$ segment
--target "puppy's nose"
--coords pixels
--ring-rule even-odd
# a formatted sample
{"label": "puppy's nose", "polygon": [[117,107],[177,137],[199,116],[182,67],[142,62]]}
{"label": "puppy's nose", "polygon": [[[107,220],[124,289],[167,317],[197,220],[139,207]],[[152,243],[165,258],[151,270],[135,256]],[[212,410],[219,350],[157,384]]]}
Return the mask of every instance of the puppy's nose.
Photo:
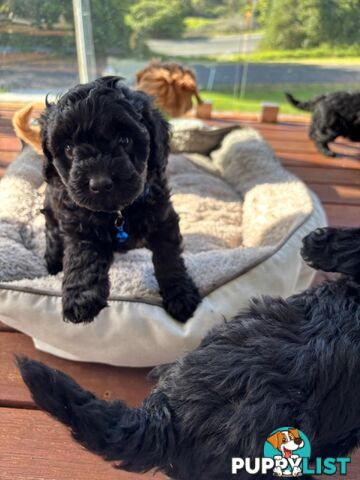
{"label": "puppy's nose", "polygon": [[89,182],[89,187],[92,193],[100,193],[107,192],[111,191],[113,187],[113,183],[110,177],[92,177]]}

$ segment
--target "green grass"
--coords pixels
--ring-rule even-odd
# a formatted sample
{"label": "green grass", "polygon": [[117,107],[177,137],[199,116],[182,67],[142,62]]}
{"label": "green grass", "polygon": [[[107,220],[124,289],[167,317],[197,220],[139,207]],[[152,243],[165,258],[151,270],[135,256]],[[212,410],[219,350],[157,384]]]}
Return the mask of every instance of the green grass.
{"label": "green grass", "polygon": [[355,46],[333,47],[328,45],[324,45],[316,48],[285,50],[261,50],[247,54],[240,54],[222,55],[211,58],[212,60],[222,62],[241,62],[245,61],[253,63],[280,62],[281,63],[308,63],[319,64],[323,63],[352,64],[360,63],[360,46]]}
{"label": "green grass", "polygon": [[216,23],[217,20],[215,19],[200,17],[186,17],[184,21],[186,29],[193,30],[194,30]]}
{"label": "green grass", "polygon": [[184,21],[185,25],[185,38],[200,37],[212,37],[220,35],[229,35],[244,33],[244,31],[241,26],[241,16],[237,13],[232,16],[223,16],[214,18],[198,17],[191,17],[193,16],[186,17]]}
{"label": "green grass", "polygon": [[320,84],[284,84],[275,86],[267,85],[247,86],[244,99],[234,98],[233,92],[227,91],[201,91],[201,98],[212,101],[214,110],[250,112],[259,112],[261,109],[261,103],[266,101],[279,103],[281,113],[302,114],[306,114],[306,112],[297,109],[288,104],[284,96],[284,92],[289,91],[299,98],[305,100],[326,92],[341,90],[359,89],[357,84]]}
{"label": "green grass", "polygon": [[291,63],[314,64],[360,64],[360,46],[332,47],[328,45],[324,45],[320,47],[308,49],[280,50],[261,50],[247,54],[235,54],[201,57],[178,57],[177,59],[173,57],[161,56],[162,60],[167,60],[171,58],[180,62],[207,62],[211,61],[221,63],[237,63],[241,62],[256,63]]}

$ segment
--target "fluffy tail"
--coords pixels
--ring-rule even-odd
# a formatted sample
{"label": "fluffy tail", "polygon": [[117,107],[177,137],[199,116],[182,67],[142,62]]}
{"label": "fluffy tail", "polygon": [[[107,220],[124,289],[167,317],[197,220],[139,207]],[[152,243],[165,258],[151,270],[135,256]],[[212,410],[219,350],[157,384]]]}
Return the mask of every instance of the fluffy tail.
{"label": "fluffy tail", "polygon": [[153,394],[144,404],[142,408],[132,409],[120,401],[108,402],[98,399],[91,393],[84,390],[68,376],[61,372],[50,368],[43,364],[26,358],[17,358],[17,365],[24,381],[29,389],[36,404],[41,408],[69,427],[74,438],[86,448],[107,460],[121,462],[117,467],[128,471],[145,472],[154,468],[159,468],[168,463],[167,458],[174,446],[174,433],[171,414],[163,394]]}
{"label": "fluffy tail", "polygon": [[292,94],[288,93],[285,93],[285,95],[290,104],[302,110],[312,112],[316,104],[325,97],[325,95],[321,95],[309,101],[304,101],[302,102],[294,98]]}
{"label": "fluffy tail", "polygon": [[34,149],[38,154],[42,155],[43,153],[41,145],[40,132],[40,128],[36,126],[31,125],[30,121],[32,112],[35,104],[30,104],[15,112],[13,117],[12,122],[17,137],[34,148]]}

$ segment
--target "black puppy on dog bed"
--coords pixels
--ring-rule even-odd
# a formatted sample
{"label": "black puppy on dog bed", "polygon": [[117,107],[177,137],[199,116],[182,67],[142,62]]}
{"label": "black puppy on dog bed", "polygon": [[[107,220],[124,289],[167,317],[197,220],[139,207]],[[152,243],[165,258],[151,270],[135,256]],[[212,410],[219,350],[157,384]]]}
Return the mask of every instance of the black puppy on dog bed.
{"label": "black puppy on dog bed", "polygon": [[142,92],[130,90],[118,77],[103,77],[91,83],[75,87],[60,98],[57,103],[48,104],[41,118],[41,130],[42,146],[45,158],[44,174],[47,185],[44,210],[46,221],[46,251],[45,256],[49,273],[55,274],[63,269],[64,274],[62,291],[64,317],[74,323],[91,321],[106,306],[110,287],[108,274],[113,258],[114,251],[124,251],[143,244],[152,250],[155,272],[166,311],[176,319],[184,322],[192,315],[200,301],[198,290],[186,270],[181,254],[181,235],[179,229],[179,219],[172,205],[165,172],[169,151],[169,126],[157,109],[153,107],[149,97]]}
{"label": "black puppy on dog bed", "polygon": [[360,443],[360,229],[344,229],[324,228],[315,231],[304,239],[303,256],[312,267],[343,273],[345,277],[284,299],[267,297],[252,300],[250,307],[231,320],[216,328],[204,339],[199,347],[173,364],[157,368],[158,383],[141,408],[133,409],[118,401],[108,403],[85,391],[67,376],[40,363],[23,358],[18,360],[20,371],[37,404],[70,428],[75,439],[89,449],[107,460],[121,462],[118,467],[129,471],[142,472],[155,468],[178,480],[217,480],[255,478],[243,472],[236,477],[231,474],[231,457],[262,457],[264,442],[273,430],[288,425],[299,429],[307,435],[312,446],[312,457],[336,457],[346,455]]}
{"label": "black puppy on dog bed", "polygon": [[337,137],[342,136],[354,141],[360,141],[360,92],[335,92],[316,97],[312,100],[302,102],[296,99],[289,93],[285,94],[289,102],[297,108],[307,111],[312,112],[312,120],[309,135],[314,142],[319,152],[327,156],[335,157],[337,154],[329,149],[328,143],[334,141]]}

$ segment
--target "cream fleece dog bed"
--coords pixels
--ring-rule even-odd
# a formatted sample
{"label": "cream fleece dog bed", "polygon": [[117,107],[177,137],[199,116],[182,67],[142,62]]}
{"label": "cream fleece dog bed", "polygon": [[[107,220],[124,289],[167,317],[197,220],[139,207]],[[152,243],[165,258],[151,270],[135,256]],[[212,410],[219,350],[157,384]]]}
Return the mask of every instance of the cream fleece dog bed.
{"label": "cream fleece dog bed", "polygon": [[[44,248],[44,219],[40,212],[44,190],[41,177],[41,158],[27,148],[10,167],[0,183],[0,320],[32,336],[37,348],[72,360],[101,362],[115,365],[148,366],[172,361],[180,353],[194,348],[211,327],[234,314],[248,303],[250,297],[265,294],[286,296],[310,286],[313,273],[302,261],[299,252],[302,237],[315,228],[326,224],[326,218],[318,200],[299,179],[284,169],[262,137],[254,129],[237,129],[226,134],[220,147],[207,156],[196,154],[172,154],[169,163],[169,173],[175,207],[180,215],[185,248],[184,255],[187,266],[200,289],[203,299],[194,316],[184,325],[173,320],[162,308],[149,251],[142,248],[117,256],[111,270],[111,293],[109,305],[90,325],[75,325],[63,322],[61,311],[61,274],[52,277],[47,274],[43,258]],[[207,140],[193,132],[189,137],[181,125],[174,137],[174,150],[193,150],[191,144],[199,144],[199,136],[206,151]],[[208,137],[212,143],[217,134]]]}

